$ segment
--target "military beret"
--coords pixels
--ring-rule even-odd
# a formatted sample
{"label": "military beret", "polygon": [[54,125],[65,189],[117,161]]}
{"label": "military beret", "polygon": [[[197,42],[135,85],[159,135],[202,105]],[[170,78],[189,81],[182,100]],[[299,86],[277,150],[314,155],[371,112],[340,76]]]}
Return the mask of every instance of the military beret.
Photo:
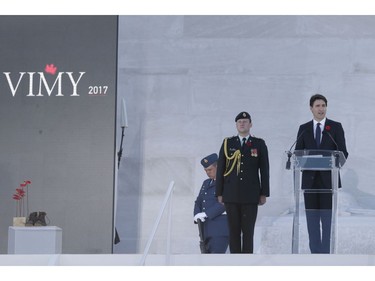
{"label": "military beret", "polygon": [[249,113],[245,112],[242,112],[240,113],[236,116],[235,121],[236,122],[240,119],[249,119],[251,122],[251,117]]}
{"label": "military beret", "polygon": [[218,155],[215,153],[212,154],[207,156],[201,160],[201,163],[204,168],[206,168],[213,164],[213,163],[217,162],[218,158]]}

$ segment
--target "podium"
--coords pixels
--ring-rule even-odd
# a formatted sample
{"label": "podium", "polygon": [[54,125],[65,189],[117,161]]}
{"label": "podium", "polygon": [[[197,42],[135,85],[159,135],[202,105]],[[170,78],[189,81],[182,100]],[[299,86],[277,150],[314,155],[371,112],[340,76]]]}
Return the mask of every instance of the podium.
{"label": "podium", "polygon": [[[293,171],[295,210],[293,217],[292,244],[292,253],[295,254],[299,253],[300,247],[300,203],[301,195],[305,193],[332,193],[332,209],[330,252],[332,254],[337,252],[337,237],[338,197],[339,175],[339,170],[344,164],[346,160],[343,152],[335,150],[295,150],[293,153],[289,151],[287,153],[288,158],[286,168],[289,170],[291,166]],[[302,171],[331,171],[331,189],[302,189],[301,184]]]}
{"label": "podium", "polygon": [[61,254],[62,248],[62,229],[58,227],[54,226],[32,226],[30,227],[9,227],[8,232],[8,254]]}

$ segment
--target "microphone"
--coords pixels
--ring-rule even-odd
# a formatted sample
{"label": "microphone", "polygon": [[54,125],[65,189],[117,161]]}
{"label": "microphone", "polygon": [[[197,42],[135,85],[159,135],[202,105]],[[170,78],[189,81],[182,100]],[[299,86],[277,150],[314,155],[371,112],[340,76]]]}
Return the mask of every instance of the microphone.
{"label": "microphone", "polygon": [[288,151],[286,151],[288,158],[287,162],[286,163],[286,169],[289,170],[290,170],[291,162],[290,158],[291,160],[292,153],[291,151],[293,147],[298,141],[302,136],[305,133],[306,129],[301,132],[301,133],[297,138]]}
{"label": "microphone", "polygon": [[322,131],[323,135],[326,134],[328,135],[335,145],[336,146],[336,150],[339,150],[338,145],[332,136],[328,131],[324,130]]}
{"label": "microphone", "polygon": [[[339,151],[338,145],[332,136],[328,131],[324,130],[322,131],[323,135],[326,134],[328,135],[335,145],[336,146],[336,150]],[[338,169],[339,167],[339,154],[337,153],[335,153],[335,165]]]}

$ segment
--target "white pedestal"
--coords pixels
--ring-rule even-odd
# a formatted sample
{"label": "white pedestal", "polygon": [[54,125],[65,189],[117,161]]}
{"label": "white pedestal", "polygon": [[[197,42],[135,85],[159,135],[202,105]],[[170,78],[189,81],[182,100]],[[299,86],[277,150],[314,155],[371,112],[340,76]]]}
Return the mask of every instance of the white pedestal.
{"label": "white pedestal", "polygon": [[8,254],[61,254],[62,244],[62,229],[58,227],[54,226],[26,227],[14,227],[10,226],[8,230]]}

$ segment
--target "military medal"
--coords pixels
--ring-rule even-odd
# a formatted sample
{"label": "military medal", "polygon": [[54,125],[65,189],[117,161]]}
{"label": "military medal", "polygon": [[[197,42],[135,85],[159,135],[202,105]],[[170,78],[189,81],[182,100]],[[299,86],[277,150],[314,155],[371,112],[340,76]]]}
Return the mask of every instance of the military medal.
{"label": "military medal", "polygon": [[251,149],[251,156],[256,157],[258,156],[257,149]]}

